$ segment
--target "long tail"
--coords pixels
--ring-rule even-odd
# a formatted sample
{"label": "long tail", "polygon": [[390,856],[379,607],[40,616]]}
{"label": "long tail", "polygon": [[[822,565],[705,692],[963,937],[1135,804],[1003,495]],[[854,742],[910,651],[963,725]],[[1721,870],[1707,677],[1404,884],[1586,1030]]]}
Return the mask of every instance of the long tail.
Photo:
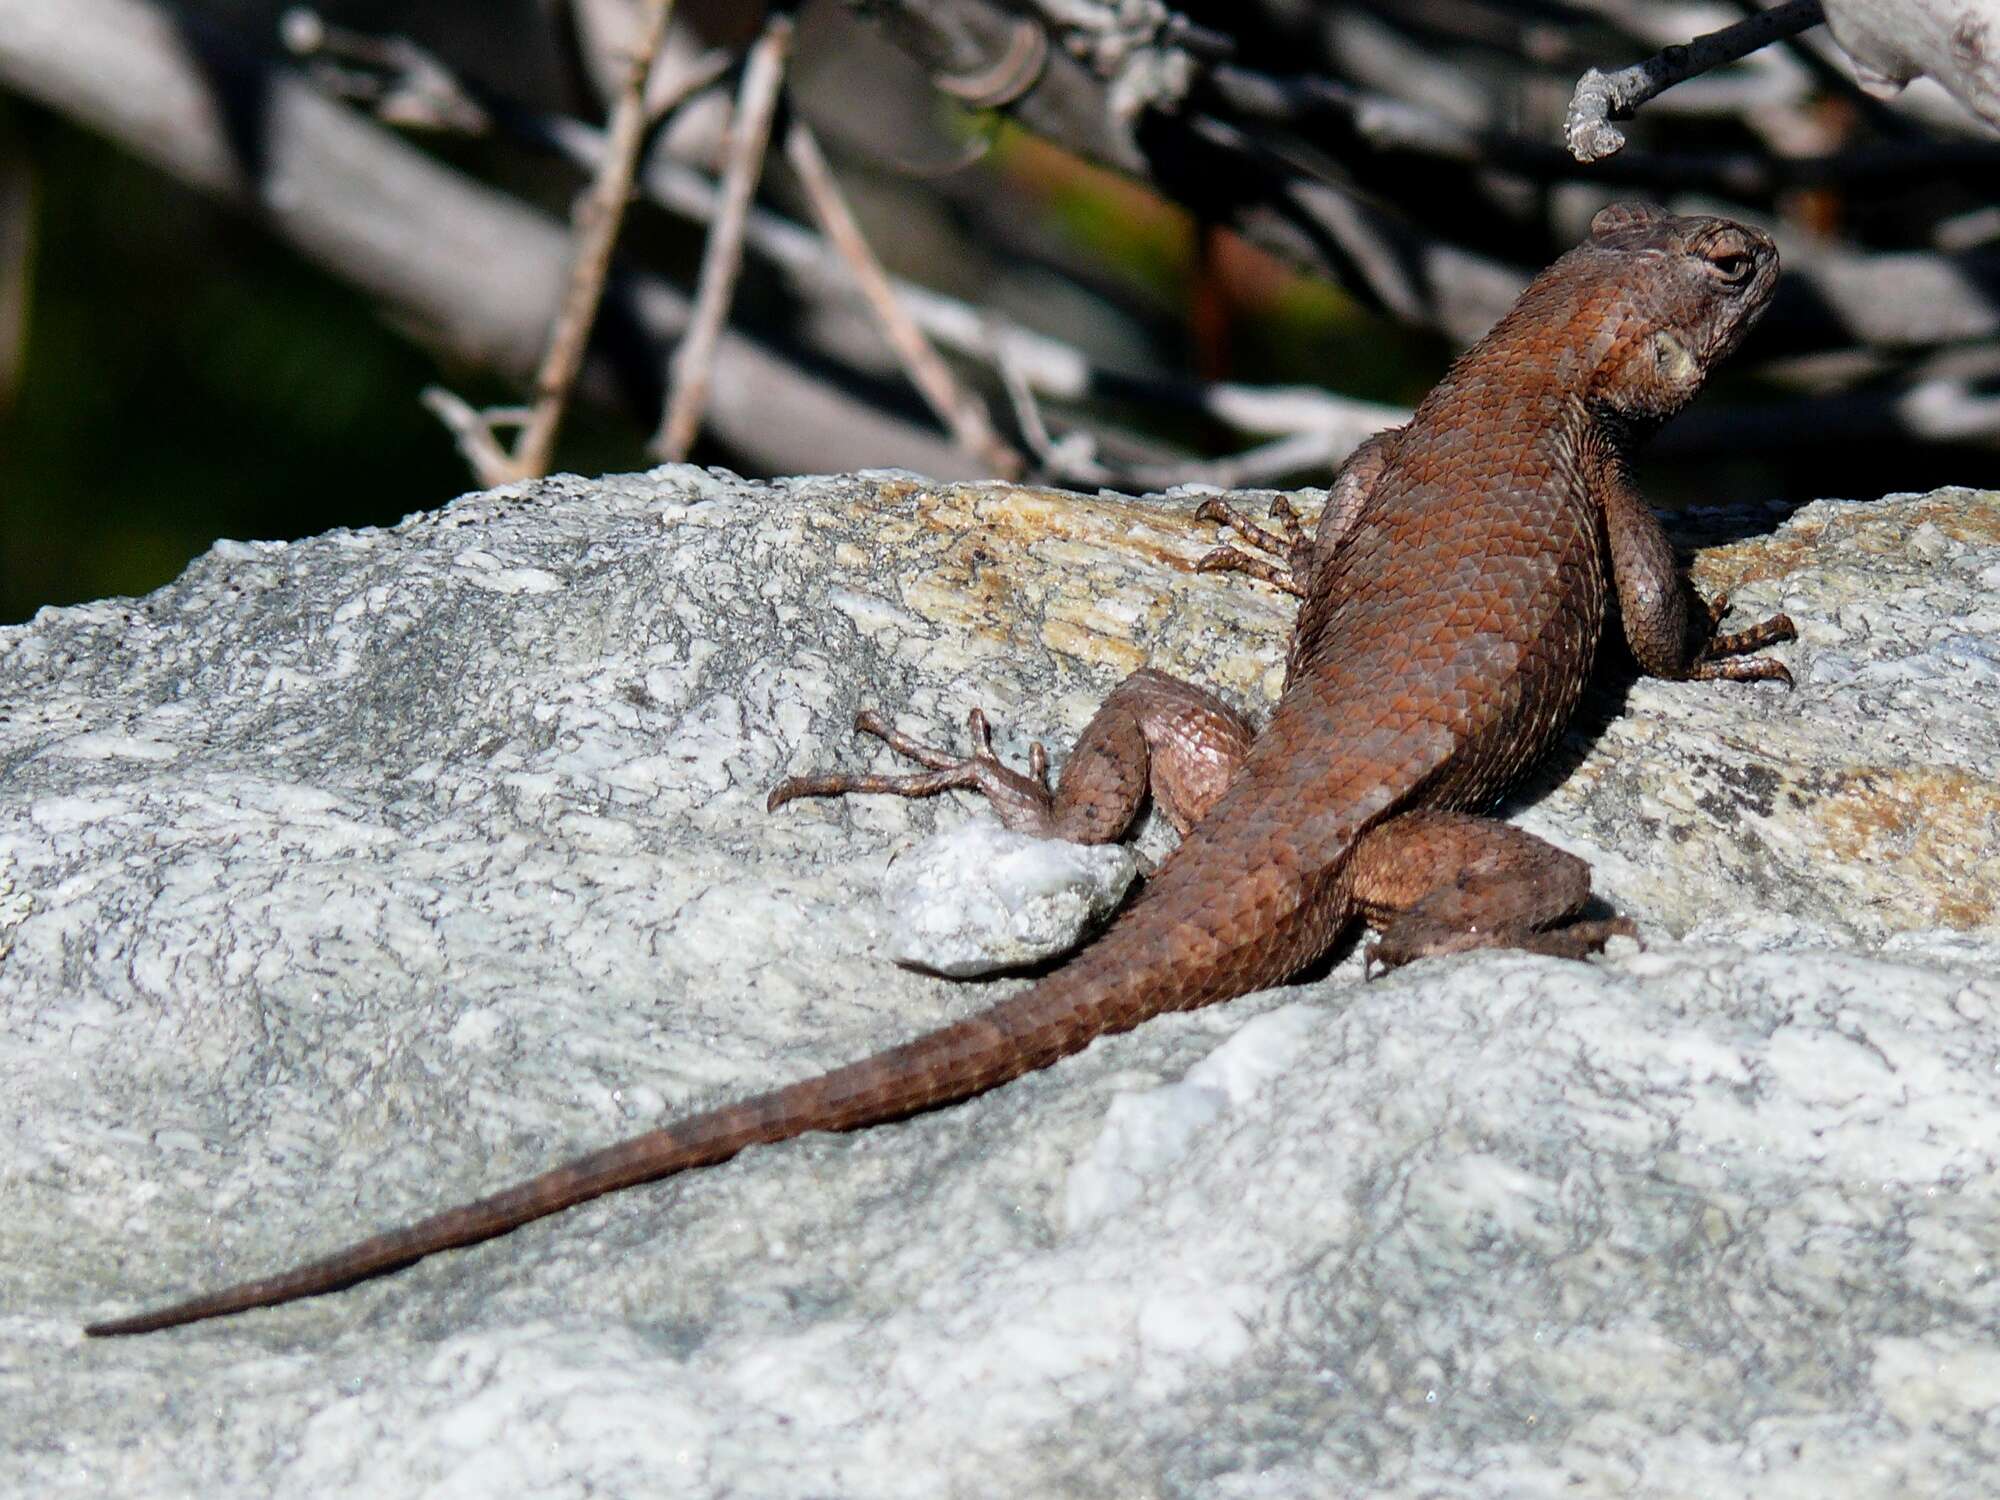
{"label": "long tail", "polygon": [[348,1246],[319,1260],[153,1311],[92,1324],[83,1331],[93,1337],[140,1334],[334,1291],[397,1270],[440,1251],[476,1244],[605,1194],[731,1158],[746,1148],[815,1131],[847,1131],[964,1099],[1077,1052],[1101,1034],[1124,1030],[1163,1010],[1200,1005],[1256,986],[1195,972],[1204,966],[1134,962],[1130,945],[1110,935],[1029,990],[980,1014],[836,1070],[633,1137],[484,1198]]}
{"label": "long tail", "polygon": [[633,1137],[481,1199],[356,1243],[309,1264],[149,1312],[89,1325],[89,1337],[139,1334],[330,1292],[399,1269],[440,1251],[476,1244],[608,1193],[727,1160],[748,1147],[818,1131],[848,1131],[960,1101],[1080,1051],[1098,1036],[1125,1031],[1162,1012],[1198,1007],[1281,982],[1327,947],[1349,911],[1332,883],[1337,859],[1370,814],[1365,808],[1327,835],[1316,876],[1269,831],[1277,816],[1264,804],[1292,799],[1291,780],[1279,776],[1268,788],[1247,770],[1217,807],[1161,867],[1137,901],[1100,938],[1042,981],[982,1013],[833,1071]]}

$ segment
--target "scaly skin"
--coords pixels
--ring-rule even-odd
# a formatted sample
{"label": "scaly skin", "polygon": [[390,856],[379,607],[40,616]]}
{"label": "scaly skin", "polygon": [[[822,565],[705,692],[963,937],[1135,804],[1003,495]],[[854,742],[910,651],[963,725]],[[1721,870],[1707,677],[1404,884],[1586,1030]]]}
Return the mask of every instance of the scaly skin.
{"label": "scaly skin", "polygon": [[1623,471],[1627,446],[1685,404],[1764,308],[1776,279],[1776,253],[1765,236],[1719,219],[1679,219],[1624,205],[1601,213],[1590,240],[1543,272],[1504,320],[1457,362],[1404,428],[1371,441],[1341,474],[1314,542],[1287,543],[1289,569],[1257,568],[1302,596],[1284,695],[1261,736],[1212,696],[1156,673],[1141,673],[1114,694],[1072,754],[1060,788],[1003,768],[985,751],[963,760],[902,740],[872,719],[865,725],[932,768],[918,777],[804,777],[775,790],[773,807],[797,795],[978,787],[1010,823],[1089,840],[1118,835],[1150,785],[1189,834],[1119,921],[1062,969],[984,1013],[853,1064],[618,1144],[503,1191],[284,1273],[146,1314],[92,1325],[90,1335],[134,1334],[334,1290],[449,1248],[470,1245],[608,1192],[725,1160],[753,1144],[889,1121],[979,1093],[1164,1012],[1216,1002],[1281,982],[1326,952],[1356,916],[1382,927],[1381,962],[1498,944],[1580,957],[1629,922],[1568,922],[1590,889],[1582,863],[1521,832],[1474,816],[1550,746],[1570,716],[1589,673],[1614,586],[1633,651],[1648,671],[1674,677],[1782,678],[1782,666],[1732,654],[1790,634],[1783,619],[1717,642]]}

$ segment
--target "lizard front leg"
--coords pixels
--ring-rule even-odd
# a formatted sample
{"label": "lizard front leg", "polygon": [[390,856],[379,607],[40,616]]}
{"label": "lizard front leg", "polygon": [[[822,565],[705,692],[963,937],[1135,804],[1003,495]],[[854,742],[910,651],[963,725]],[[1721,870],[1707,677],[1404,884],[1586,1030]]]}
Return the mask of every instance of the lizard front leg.
{"label": "lizard front leg", "polygon": [[1255,557],[1235,546],[1214,547],[1195,563],[1199,572],[1237,571],[1305,599],[1319,570],[1338,552],[1393,452],[1394,441],[1403,429],[1391,428],[1374,434],[1351,453],[1333,479],[1313,537],[1307,539],[1295,510],[1281,495],[1270,511],[1278,529],[1276,533],[1247,519],[1240,511],[1219,498],[1205,501],[1196,511],[1197,518],[1234,527],[1248,543],[1274,560]]}
{"label": "lizard front leg", "polygon": [[1194,512],[1197,519],[1233,528],[1246,543],[1268,556],[1258,557],[1234,545],[1219,545],[1208,550],[1194,565],[1198,572],[1240,572],[1302,599],[1315,566],[1315,542],[1306,536],[1298,512],[1282,494],[1271,505],[1269,515],[1277,530],[1261,526],[1221,498],[1206,499]]}
{"label": "lizard front leg", "polygon": [[867,792],[917,797],[954,789],[979,790],[1008,829],[1083,843],[1111,842],[1130,829],[1149,792],[1182,834],[1201,818],[1233,778],[1256,732],[1247,720],[1214,693],[1158,671],[1143,668],[1114,689],[1080,735],[1053,790],[1047,784],[1048,755],[1039,741],[1032,745],[1027,774],[1008,768],[993,754],[986,716],[975,708],[968,717],[974,748],[970,755],[955,755],[898,733],[872,710],[858,714],[855,726],[930,769],[924,772],[899,775],[836,773],[789,778],[771,791],[766,806],[771,811],[796,798]]}
{"label": "lizard front leg", "polygon": [[1622,462],[1608,453],[1597,460],[1593,488],[1604,514],[1611,567],[1627,642],[1642,668],[1651,675],[1678,680],[1772,680],[1793,683],[1788,669],[1774,658],[1747,655],[1765,646],[1795,639],[1796,630],[1788,617],[1779,613],[1741,632],[1718,634],[1716,628],[1726,607],[1726,596],[1703,602],[1683,574],[1663,530],[1630,481]]}

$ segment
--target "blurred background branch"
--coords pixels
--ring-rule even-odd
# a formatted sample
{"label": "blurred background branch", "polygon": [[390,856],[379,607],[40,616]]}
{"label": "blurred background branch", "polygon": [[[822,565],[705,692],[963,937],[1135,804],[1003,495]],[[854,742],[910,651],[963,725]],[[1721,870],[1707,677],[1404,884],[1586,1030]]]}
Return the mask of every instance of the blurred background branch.
{"label": "blurred background branch", "polygon": [[[1409,404],[1607,200],[1631,195],[1753,219],[1779,235],[1788,273],[1780,300],[1727,384],[1663,437],[1653,489],[1686,500],[1877,492],[2000,473],[2000,152],[1977,82],[1869,39],[1847,0],[1828,0],[1833,37],[1812,8],[1613,0],[1188,0],[814,0],[774,7],[719,1],[589,0],[356,0],[288,10],[268,0],[0,0],[0,619],[46,602],[153,586],[218,533],[291,536],[437,505],[479,475],[525,474],[566,467],[642,467],[654,432],[665,450],[758,473],[898,465],[942,477],[1015,474],[1121,488],[1313,482]],[[1746,18],[1782,39],[1721,65],[1677,48]],[[1621,125],[1622,150],[1579,162],[1564,133],[1577,100]],[[534,440],[507,454],[491,431],[536,393]],[[1588,93],[1589,70],[1674,85],[1654,95]],[[1878,0],[1935,14],[1954,0]]]}

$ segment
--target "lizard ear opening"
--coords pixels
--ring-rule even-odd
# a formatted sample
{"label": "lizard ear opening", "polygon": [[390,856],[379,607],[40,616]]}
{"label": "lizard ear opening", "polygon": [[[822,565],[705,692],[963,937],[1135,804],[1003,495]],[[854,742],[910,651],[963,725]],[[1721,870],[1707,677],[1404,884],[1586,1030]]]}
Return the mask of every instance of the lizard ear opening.
{"label": "lizard ear opening", "polygon": [[1610,204],[1598,211],[1591,221],[1590,234],[1592,239],[1601,240],[1620,231],[1652,224],[1668,217],[1664,210],[1654,205],[1639,201],[1627,201]]}

